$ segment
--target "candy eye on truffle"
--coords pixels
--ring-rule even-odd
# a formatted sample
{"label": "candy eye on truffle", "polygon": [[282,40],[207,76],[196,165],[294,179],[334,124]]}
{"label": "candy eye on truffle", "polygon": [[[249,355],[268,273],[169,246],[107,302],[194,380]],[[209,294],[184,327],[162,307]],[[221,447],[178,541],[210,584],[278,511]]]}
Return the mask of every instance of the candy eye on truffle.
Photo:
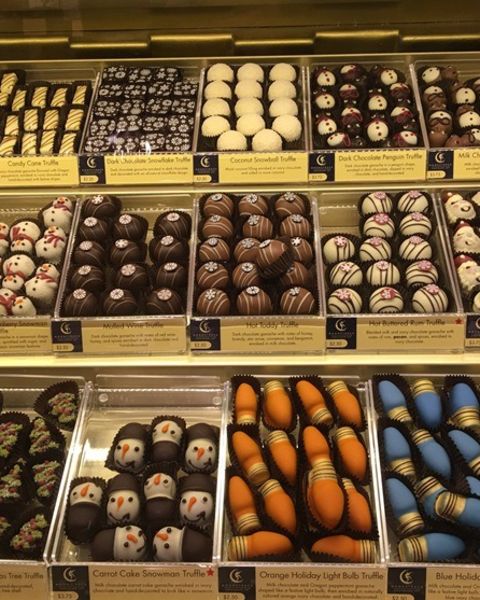
{"label": "candy eye on truffle", "polygon": [[208,498],[207,497],[203,497],[202,500],[203,504],[204,503],[208,502]]}
{"label": "candy eye on truffle", "polygon": [[129,542],[124,542],[124,544],[123,544],[125,548],[128,548],[129,546]]}
{"label": "candy eye on truffle", "polygon": [[135,447],[134,450],[135,452],[139,452],[140,448],[139,450],[139,447]]}
{"label": "candy eye on truffle", "polygon": [[128,502],[131,502],[129,503],[133,502],[133,498],[131,497],[129,497],[128,500]]}
{"label": "candy eye on truffle", "polygon": [[165,543],[164,546],[165,549],[169,549],[169,547],[170,547],[168,543]]}
{"label": "candy eye on truffle", "polygon": [[167,529],[167,533],[171,533],[172,530],[169,526]]}

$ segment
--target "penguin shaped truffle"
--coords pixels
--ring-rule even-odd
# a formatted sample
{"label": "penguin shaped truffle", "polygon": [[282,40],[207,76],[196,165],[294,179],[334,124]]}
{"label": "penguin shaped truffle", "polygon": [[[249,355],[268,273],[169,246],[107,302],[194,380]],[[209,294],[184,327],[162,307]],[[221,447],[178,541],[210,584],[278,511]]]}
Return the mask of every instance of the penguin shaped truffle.
{"label": "penguin shaped truffle", "polygon": [[178,417],[172,416],[164,416],[154,419],[151,426],[152,446],[152,462],[173,461],[179,461],[183,442],[186,425],[184,420]]}
{"label": "penguin shaped truffle", "polygon": [[211,473],[215,471],[217,460],[217,451],[219,432],[218,428],[205,423],[199,423],[189,427],[186,432],[185,469],[188,472],[194,472]]}
{"label": "penguin shaped truffle", "polygon": [[148,439],[148,433],[146,427],[142,424],[133,422],[122,427],[117,434],[117,435],[110,451],[107,467],[111,466],[112,470],[124,471],[138,473],[144,468],[146,459],[146,451]]}
{"label": "penguin shaped truffle", "polygon": [[66,521],[66,533],[69,539],[76,544],[85,543],[91,540],[97,529],[101,518],[101,508],[104,491],[104,482],[97,478],[77,478],[72,481],[69,494]]}
{"label": "penguin shaped truffle", "polygon": [[187,525],[193,524],[200,527],[204,527],[210,524],[212,520],[214,512],[214,503],[216,484],[215,479],[208,475],[200,473],[194,473],[181,479],[179,483],[179,492],[180,496],[179,509],[181,522]]}
{"label": "penguin shaped truffle", "polygon": [[143,488],[146,501],[145,508],[145,519],[149,524],[152,529],[158,529],[161,525],[173,520],[176,512],[176,481],[170,474],[156,470],[152,470],[145,474]]}
{"label": "penguin shaped truffle", "polygon": [[142,561],[146,558],[147,552],[147,539],[144,533],[139,527],[133,525],[129,525],[124,527],[117,527],[109,529],[105,529],[97,533],[91,545],[91,553],[94,561],[108,562],[111,561],[134,562]]}
{"label": "penguin shaped truffle", "polygon": [[207,562],[211,560],[212,556],[212,539],[207,535],[190,528],[186,526],[181,529],[174,527],[168,526],[159,530],[155,535],[153,541],[153,556],[155,561],[164,562],[177,562],[181,561],[190,562]]}
{"label": "penguin shaped truffle", "polygon": [[106,516],[109,523],[115,525],[126,525],[135,522],[139,519],[141,511],[141,491],[140,484],[134,476],[128,473],[121,473],[108,481],[107,488]]}

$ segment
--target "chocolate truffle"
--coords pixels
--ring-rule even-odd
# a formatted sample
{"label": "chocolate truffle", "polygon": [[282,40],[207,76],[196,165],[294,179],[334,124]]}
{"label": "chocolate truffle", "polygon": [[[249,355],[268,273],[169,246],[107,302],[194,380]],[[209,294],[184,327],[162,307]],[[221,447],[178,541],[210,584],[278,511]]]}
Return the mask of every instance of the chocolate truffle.
{"label": "chocolate truffle", "polygon": [[361,312],[363,302],[361,296],[355,290],[348,288],[340,288],[331,293],[327,300],[327,312],[333,314],[353,314]]}
{"label": "chocolate truffle", "polygon": [[91,216],[103,219],[107,219],[114,218],[120,211],[120,203],[118,198],[111,196],[95,195],[86,199],[82,206],[82,214],[85,218]]}
{"label": "chocolate truffle", "polygon": [[[342,235],[335,235],[327,239],[323,244],[323,252],[326,264],[331,264],[350,259],[355,255],[355,246],[350,239]],[[295,239],[301,239],[300,237]]]}
{"label": "chocolate truffle", "polygon": [[429,218],[422,213],[418,212],[412,212],[403,217],[401,221],[400,220],[399,230],[402,236],[420,235],[426,237],[430,235],[432,231],[432,224]]}
{"label": "chocolate truffle", "polygon": [[87,240],[91,240],[103,243],[109,235],[109,223],[95,217],[86,217],[80,224],[78,229],[77,236],[79,241]]}
{"label": "chocolate truffle", "polygon": [[208,316],[222,316],[230,314],[230,300],[227,294],[222,290],[211,288],[202,292],[199,296],[196,305],[198,314]]}
{"label": "chocolate truffle", "polygon": [[237,243],[234,250],[234,258],[237,263],[246,262],[255,262],[257,257],[260,241],[255,238],[244,238]]}
{"label": "chocolate truffle", "polygon": [[207,535],[186,526],[181,529],[172,526],[168,526],[159,530],[155,535],[153,541],[153,556],[155,561],[160,562],[178,562],[182,561],[193,562],[207,562],[211,561],[212,553],[212,539]]}
{"label": "chocolate truffle", "polygon": [[145,519],[154,530],[159,528],[163,524],[174,520],[176,509],[176,482],[170,474],[165,472],[156,471],[148,473],[144,480],[143,488],[145,499]]}
{"label": "chocolate truffle", "polygon": [[236,300],[236,307],[239,314],[244,315],[262,315],[271,314],[273,309],[271,300],[267,293],[258,286],[251,286],[240,292]]}
{"label": "chocolate truffle", "polygon": [[73,288],[82,288],[85,290],[96,293],[102,291],[105,287],[105,275],[102,269],[96,266],[88,265],[84,265],[76,268],[72,273],[70,279],[70,283]]}
{"label": "chocolate truffle", "polygon": [[430,196],[423,192],[413,190],[400,194],[397,198],[397,207],[399,212],[409,213],[412,212],[427,212],[430,206]]}
{"label": "chocolate truffle", "polygon": [[117,240],[120,239],[124,239],[131,240],[136,242],[143,241],[147,232],[148,226],[146,219],[137,215],[128,213],[120,215],[113,223],[112,232],[113,238]]}
{"label": "chocolate truffle", "polygon": [[230,258],[230,248],[226,241],[220,238],[209,238],[200,244],[198,252],[198,256],[200,263],[212,261],[219,262],[227,262]]}
{"label": "chocolate truffle", "polygon": [[203,238],[216,237],[228,240],[233,236],[233,226],[230,220],[226,218],[219,215],[213,215],[205,220],[202,227],[202,234]]}
{"label": "chocolate truffle", "polygon": [[435,284],[429,284],[415,291],[412,297],[412,306],[414,311],[418,313],[434,313],[445,312],[448,308],[449,300],[448,302],[448,297],[445,291]]}
{"label": "chocolate truffle", "polygon": [[381,191],[366,194],[362,199],[360,203],[360,212],[364,215],[368,215],[376,213],[390,213],[393,209],[393,202],[389,194]]}
{"label": "chocolate truffle", "polygon": [[114,273],[113,280],[114,286],[120,288],[132,291],[133,293],[137,293],[149,286],[149,278],[146,269],[143,265],[128,263],[121,266],[119,270]]}
{"label": "chocolate truffle", "polygon": [[137,313],[138,305],[136,300],[131,291],[118,288],[115,288],[107,295],[103,302],[103,311],[106,316],[123,316],[132,315]]}
{"label": "chocolate truffle", "polygon": [[395,225],[390,216],[386,213],[376,213],[366,219],[363,225],[363,235],[367,236],[380,237],[388,239],[393,237],[395,233]]}
{"label": "chocolate truffle", "polygon": [[141,513],[141,490],[140,485],[136,477],[129,473],[122,473],[117,475],[108,481],[106,491],[106,514],[108,523],[115,525],[124,525],[134,523],[139,520]]}
{"label": "chocolate truffle", "polygon": [[88,240],[90,241],[84,241],[77,245],[73,253],[72,259],[74,264],[79,265],[90,265],[100,267],[104,266],[105,262],[105,251],[101,244],[97,242]]}
{"label": "chocolate truffle", "polygon": [[177,238],[188,238],[190,235],[191,219],[189,213],[178,211],[171,211],[166,213],[162,213],[156,220],[153,230],[155,236],[159,236],[170,235]]}
{"label": "chocolate truffle", "polygon": [[312,314],[315,309],[315,300],[312,293],[303,287],[296,286],[285,291],[282,295],[280,301],[280,309],[282,314]]}
{"label": "chocolate truffle", "polygon": [[84,289],[78,288],[66,296],[66,297],[63,303],[63,312],[65,316],[72,317],[76,317],[95,316],[98,311],[98,301],[94,294]]}
{"label": "chocolate truffle", "polygon": [[290,245],[293,255],[293,259],[302,263],[307,266],[313,261],[314,255],[312,246],[309,241],[303,238],[299,237],[295,237],[290,239]]}
{"label": "chocolate truffle", "polygon": [[301,237],[306,238],[310,237],[312,231],[310,221],[305,217],[299,214],[292,214],[287,217],[281,222],[280,227],[280,235],[288,237]]}
{"label": "chocolate truffle", "polygon": [[97,533],[91,544],[91,549],[92,559],[96,561],[109,562],[113,561],[126,562],[136,562],[145,560],[148,551],[147,546],[147,538],[143,531],[138,527],[134,525],[128,525],[124,527],[117,527],[113,529],[104,529]]}
{"label": "chocolate truffle", "polygon": [[151,240],[149,246],[149,252],[152,262],[158,264],[162,264],[166,262],[184,262],[188,256],[188,248],[185,242],[177,239],[169,235],[168,236],[156,237]]}
{"label": "chocolate truffle", "polygon": [[255,194],[251,193],[244,196],[240,199],[238,206],[240,216],[260,215],[264,216],[268,214],[269,206],[266,198],[260,195]]}
{"label": "chocolate truffle", "polygon": [[208,474],[200,473],[193,473],[179,480],[179,490],[180,500],[179,505],[180,519],[182,523],[195,525],[198,527],[206,527],[212,521],[214,514],[214,502],[216,487],[216,480]]}
{"label": "chocolate truffle", "polygon": [[390,262],[381,260],[374,263],[369,267],[366,273],[366,280],[371,285],[376,286],[397,285],[400,281],[400,272],[397,266]]}
{"label": "chocolate truffle", "polygon": [[332,267],[329,274],[330,285],[344,287],[355,287],[361,285],[363,281],[363,275],[362,271],[358,265],[350,261],[341,261]]}
{"label": "chocolate truffle", "polygon": [[110,250],[110,261],[113,266],[117,267],[131,263],[138,263],[145,259],[145,248],[140,247],[136,242],[126,239],[117,239],[112,246]]}
{"label": "chocolate truffle", "polygon": [[309,285],[311,281],[312,277],[311,273],[304,264],[298,261],[294,261],[287,271],[281,276],[280,280],[281,286],[286,287],[299,286],[304,287]]}
{"label": "chocolate truffle", "polygon": [[262,241],[271,238],[273,234],[273,224],[268,218],[261,215],[254,214],[254,215],[249,216],[242,226],[242,232],[245,237],[250,238],[254,238]]}
{"label": "chocolate truffle", "polygon": [[154,419],[151,426],[152,436],[152,460],[157,463],[162,462],[180,462],[180,453],[182,448],[186,426],[185,421],[181,418],[174,416],[162,416]]}
{"label": "chocolate truffle", "polygon": [[408,286],[426,285],[430,283],[437,283],[439,275],[436,266],[431,262],[427,260],[422,260],[411,263],[407,268],[405,272],[405,278]]}
{"label": "chocolate truffle", "polygon": [[203,264],[197,271],[196,276],[197,285],[202,289],[215,288],[224,289],[230,284],[230,278],[227,269],[221,264],[212,261]]}
{"label": "chocolate truffle", "polygon": [[275,278],[280,275],[286,272],[293,262],[292,250],[287,243],[281,240],[272,239],[274,240],[266,240],[260,243],[257,258],[257,263],[262,277],[269,279]]}
{"label": "chocolate truffle", "polygon": [[397,313],[402,311],[404,306],[404,302],[400,292],[390,287],[381,287],[372,292],[369,299],[369,310],[373,313]]}
{"label": "chocolate truffle", "polygon": [[210,473],[216,470],[218,448],[219,432],[219,428],[206,423],[197,423],[187,428],[186,433],[186,444],[184,462],[186,472],[197,472]]}
{"label": "chocolate truffle", "polygon": [[103,482],[96,478],[76,478],[71,483],[66,516],[66,532],[67,536],[73,543],[78,544],[89,542],[92,538],[99,526],[102,512],[102,501],[104,492],[103,487]]}
{"label": "chocolate truffle", "polygon": [[401,259],[409,261],[415,261],[427,259],[431,259],[433,254],[431,246],[429,242],[418,236],[412,236],[407,238],[400,244],[399,255]]}
{"label": "chocolate truffle", "polygon": [[289,216],[296,214],[305,216],[307,212],[306,207],[306,201],[302,197],[295,193],[291,192],[286,192],[278,197],[275,202],[275,213],[281,220]]}
{"label": "chocolate truffle", "polygon": [[147,460],[146,451],[148,439],[148,431],[146,426],[135,422],[131,422],[121,427],[116,436],[109,453],[107,460],[107,466],[114,470],[137,473],[142,471]]}
{"label": "chocolate truffle", "polygon": [[186,286],[187,280],[187,270],[181,264],[174,262],[168,262],[160,265],[155,274],[155,288],[168,287],[177,289]]}
{"label": "chocolate truffle", "polygon": [[182,297],[175,290],[165,287],[159,289],[153,290],[148,296],[146,300],[146,313],[152,315],[175,314],[184,313]]}
{"label": "chocolate truffle", "polygon": [[257,265],[251,262],[244,262],[237,265],[234,270],[232,276],[232,282],[235,288],[239,289],[243,289],[250,286],[256,286],[261,285],[262,280],[261,279]]}
{"label": "chocolate truffle", "polygon": [[207,197],[202,208],[202,212],[205,217],[209,217],[216,214],[229,219],[233,216],[234,205],[232,199],[228,195],[221,193],[215,193]]}

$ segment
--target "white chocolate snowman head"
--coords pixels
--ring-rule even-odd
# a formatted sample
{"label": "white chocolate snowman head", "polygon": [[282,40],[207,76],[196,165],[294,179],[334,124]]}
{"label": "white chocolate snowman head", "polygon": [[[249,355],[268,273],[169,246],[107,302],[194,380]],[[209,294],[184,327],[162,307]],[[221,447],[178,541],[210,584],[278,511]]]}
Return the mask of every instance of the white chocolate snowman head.
{"label": "white chocolate snowman head", "polygon": [[147,500],[158,498],[174,499],[176,495],[176,482],[170,475],[158,472],[160,473],[155,473],[148,477],[144,484],[144,493]]}
{"label": "white chocolate snowman head", "polygon": [[138,423],[130,423],[121,428],[114,448],[113,459],[115,466],[121,470],[130,470],[134,472],[138,472],[144,467],[145,459],[145,449],[146,431],[142,425]]}
{"label": "white chocolate snowman head", "polygon": [[114,560],[119,561],[133,562],[134,561],[142,561],[145,557],[147,553],[146,541],[146,537],[143,531],[138,527],[131,525],[123,527],[117,527],[115,530],[113,545],[113,552]]}
{"label": "white chocolate snowman head", "polygon": [[10,250],[12,253],[19,252],[23,252],[28,254],[32,254],[34,248],[33,243],[29,239],[23,238],[16,238],[10,245]]}
{"label": "white chocolate snowman head", "polygon": [[63,238],[61,239],[66,240],[67,236],[66,232],[61,228],[63,227],[55,226],[49,226],[44,232],[44,237],[53,236]]}
{"label": "white chocolate snowman head", "polygon": [[161,529],[154,536],[153,544],[154,560],[161,562],[178,562],[182,560],[182,550],[183,538],[185,530],[184,528],[180,529],[168,526]]}
{"label": "white chocolate snowman head", "polygon": [[17,274],[14,274],[5,276],[2,282],[2,287],[13,291],[14,292],[19,292],[23,287],[25,282],[21,276]]}
{"label": "white chocolate snowman head", "polygon": [[187,446],[185,454],[185,462],[190,469],[197,471],[211,471],[215,466],[217,458],[217,451],[216,444],[211,439],[205,438],[199,438],[191,441]]}
{"label": "white chocolate snowman head", "polygon": [[52,207],[57,208],[62,208],[67,211],[72,212],[73,208],[73,203],[69,198],[62,196],[60,196],[55,199],[52,203]]}
{"label": "white chocolate snowman head", "polygon": [[60,278],[60,274],[57,268],[53,264],[49,263],[44,263],[37,268],[36,272],[36,276],[40,278],[47,278],[52,279],[58,282],[59,278]]}
{"label": "white chocolate snowman head", "polygon": [[173,420],[163,420],[156,423],[152,431],[152,439],[153,443],[161,442],[165,441],[172,442],[179,446],[180,446],[182,440],[183,434],[183,430],[178,423]]}
{"label": "white chocolate snowman head", "polygon": [[34,304],[28,297],[24,296],[17,296],[11,308],[11,311],[14,316],[25,316],[29,317],[37,315],[37,311]]}
{"label": "white chocolate snowman head", "polygon": [[24,238],[29,240],[33,242],[37,241],[41,235],[41,231],[37,224],[32,221],[26,220],[15,223],[11,228],[9,234],[11,241]]}
{"label": "white chocolate snowman head", "polygon": [[9,233],[9,227],[6,223],[0,222],[0,239],[8,239]]}
{"label": "white chocolate snowman head", "polygon": [[43,305],[51,305],[55,298],[58,285],[55,281],[49,281],[35,277],[25,282],[25,289],[28,296]]}
{"label": "white chocolate snowman head", "polygon": [[214,503],[212,495],[208,492],[200,491],[186,491],[181,496],[179,508],[180,508],[180,516],[183,523],[190,524],[195,524],[199,526],[204,526],[210,522],[213,514]]}
{"label": "white chocolate snowman head", "polygon": [[103,491],[100,486],[91,481],[86,481],[72,488],[69,498],[70,506],[81,503],[93,503],[99,507],[102,501]]}
{"label": "white chocolate snowman head", "polygon": [[28,256],[23,254],[16,254],[11,256],[3,262],[2,267],[4,275],[13,274],[19,274],[22,278],[26,280],[32,275],[35,270],[35,264],[33,260]]}
{"label": "white chocolate snowman head", "polygon": [[130,490],[118,490],[109,494],[106,508],[108,521],[112,524],[122,524],[134,521],[140,516],[140,499],[136,491]]}
{"label": "white chocolate snowman head", "polygon": [[35,245],[35,250],[38,257],[53,262],[58,263],[62,258],[65,246],[65,240],[59,237],[48,235],[37,241]]}
{"label": "white chocolate snowman head", "polygon": [[3,316],[11,313],[11,308],[17,296],[14,292],[8,289],[4,288],[0,288],[0,315]]}
{"label": "white chocolate snowman head", "polygon": [[432,84],[437,82],[441,80],[440,68],[432,66],[425,69],[424,70],[421,75],[422,80],[427,84]]}
{"label": "white chocolate snowman head", "polygon": [[480,285],[480,265],[473,260],[466,260],[457,266],[457,271],[460,281],[462,288],[467,291],[471,291],[476,286]]}
{"label": "white chocolate snowman head", "polygon": [[463,198],[464,197],[456,192],[449,197],[445,203],[445,208],[448,219],[452,224],[461,219],[474,219],[476,216],[475,208],[471,202]]}
{"label": "white chocolate snowman head", "polygon": [[70,231],[72,218],[72,214],[70,211],[60,208],[56,208],[52,206],[43,211],[42,216],[45,227],[55,226],[59,226],[67,233]]}
{"label": "white chocolate snowman head", "polygon": [[453,237],[453,244],[455,252],[476,253],[480,253],[480,238],[472,227],[468,225],[463,225],[458,228]]}
{"label": "white chocolate snowman head", "polygon": [[398,77],[397,73],[394,69],[388,68],[384,68],[386,69],[383,69],[380,75],[380,79],[383,85],[391,85],[397,82],[398,81]]}

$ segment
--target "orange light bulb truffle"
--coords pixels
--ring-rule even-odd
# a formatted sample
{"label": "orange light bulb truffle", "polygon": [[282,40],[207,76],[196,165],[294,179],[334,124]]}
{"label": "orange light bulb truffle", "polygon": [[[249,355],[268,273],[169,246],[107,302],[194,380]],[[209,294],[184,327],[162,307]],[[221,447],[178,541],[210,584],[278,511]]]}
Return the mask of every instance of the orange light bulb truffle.
{"label": "orange light bulb truffle", "polygon": [[359,402],[356,396],[349,390],[347,385],[342,380],[337,380],[328,385],[327,389],[331,396],[342,422],[348,424],[353,425],[359,429],[362,429],[363,421],[362,410]]}
{"label": "orange light bulb truffle", "polygon": [[237,431],[233,433],[232,440],[233,448],[243,471],[250,482],[254,485],[258,486],[265,482],[270,476],[268,468],[263,459],[260,447],[255,440],[245,433],[241,431]]}
{"label": "orange light bulb truffle", "polygon": [[341,459],[343,465],[347,473],[360,481],[364,481],[367,474],[367,455],[365,447],[358,439],[356,434],[352,428],[348,427],[340,427],[335,434],[335,439]]}
{"label": "orange light bulb truffle", "polygon": [[297,477],[297,453],[288,436],[284,431],[277,430],[270,433],[267,437],[267,443],[268,447],[276,466],[291,486],[295,486]]}
{"label": "orange light bulb truffle", "polygon": [[311,513],[320,524],[327,529],[332,530],[338,526],[343,516],[345,508],[345,499],[343,491],[338,482],[336,473],[331,461],[327,459],[322,462],[318,461],[314,468],[308,473],[307,499],[307,503]]}
{"label": "orange light bulb truffle", "polygon": [[259,489],[264,499],[265,511],[272,520],[281,527],[289,532],[293,535],[296,530],[297,522],[295,508],[294,504],[291,498],[283,489],[278,481],[274,479],[268,479]]}
{"label": "orange light bulb truffle", "polygon": [[365,496],[360,493],[349,479],[344,478],[342,480],[348,499],[348,524],[350,529],[364,533],[370,533],[372,530],[372,515],[369,503]]}
{"label": "orange light bulb truffle", "polygon": [[295,387],[301,402],[308,416],[313,424],[319,424],[332,425],[334,419],[326,406],[325,400],[319,389],[307,380],[302,380],[297,382]]}
{"label": "orange light bulb truffle", "polygon": [[328,554],[334,556],[353,562],[370,563],[375,561],[376,553],[375,542],[368,540],[357,540],[345,535],[340,535],[336,536],[331,536],[323,538],[314,543],[312,547],[312,552]]}
{"label": "orange light bulb truffle", "polygon": [[252,559],[260,556],[275,555],[282,555],[290,553],[293,549],[293,545],[291,541],[287,536],[277,533],[269,531],[260,531],[247,536],[239,536],[231,538],[228,547],[228,559],[232,561],[238,561]]}
{"label": "orange light bulb truffle", "polygon": [[230,478],[228,485],[228,498],[230,510],[236,525],[237,530],[242,534],[250,533],[260,528],[260,522],[257,513],[253,494],[247,483],[240,476],[234,476]]}
{"label": "orange light bulb truffle", "polygon": [[293,418],[293,409],[291,400],[285,388],[281,382],[277,380],[273,380],[266,383],[264,387],[264,396],[263,411],[265,423],[269,426],[281,429],[287,429],[291,426]]}
{"label": "orange light bulb truffle", "polygon": [[315,426],[307,426],[303,431],[303,444],[307,458],[311,466],[314,467],[317,462],[326,459],[330,459],[330,448],[326,438]]}
{"label": "orange light bulb truffle", "polygon": [[244,425],[256,423],[257,413],[257,396],[252,386],[247,383],[241,383],[236,391],[235,398],[235,423]]}

